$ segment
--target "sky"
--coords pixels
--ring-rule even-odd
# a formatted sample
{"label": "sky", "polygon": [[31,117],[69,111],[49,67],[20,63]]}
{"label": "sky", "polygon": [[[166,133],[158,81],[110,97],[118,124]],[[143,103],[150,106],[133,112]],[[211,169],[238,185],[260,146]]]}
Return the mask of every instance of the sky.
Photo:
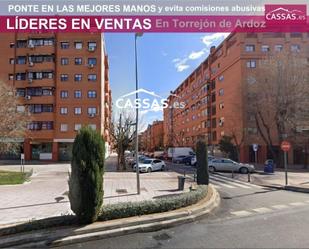
{"label": "sky", "polygon": [[[203,61],[207,58],[211,46],[220,44],[229,33],[144,33],[143,36],[137,38],[138,72],[139,87],[166,98],[169,94],[171,90],[175,90],[192,72]],[[115,102],[119,97],[135,90],[135,75],[134,52],[134,33],[106,33],[105,36],[106,47],[109,59],[109,63],[110,83],[112,92],[113,108],[115,108]],[[162,110],[156,109],[142,112],[143,120],[145,124],[151,123],[155,120],[163,120],[163,115]]]}

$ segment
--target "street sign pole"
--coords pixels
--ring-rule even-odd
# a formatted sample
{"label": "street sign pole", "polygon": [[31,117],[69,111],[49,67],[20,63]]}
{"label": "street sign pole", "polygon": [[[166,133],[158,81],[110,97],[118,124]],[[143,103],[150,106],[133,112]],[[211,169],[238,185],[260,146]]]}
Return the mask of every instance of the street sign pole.
{"label": "street sign pole", "polygon": [[284,160],[285,174],[285,186],[289,185],[288,184],[288,175],[287,160],[287,153],[285,150],[284,155]]}
{"label": "street sign pole", "polygon": [[287,154],[291,147],[291,144],[287,141],[282,141],[281,146],[280,146],[282,151],[283,149],[284,153],[284,160],[285,176],[285,186],[289,185],[288,184],[288,167],[287,158]]}

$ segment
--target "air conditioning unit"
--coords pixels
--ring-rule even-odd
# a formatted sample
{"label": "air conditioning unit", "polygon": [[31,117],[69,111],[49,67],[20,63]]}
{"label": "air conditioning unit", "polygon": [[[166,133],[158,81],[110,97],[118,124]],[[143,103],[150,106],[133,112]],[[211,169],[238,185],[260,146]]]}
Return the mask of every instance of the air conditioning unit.
{"label": "air conditioning unit", "polygon": [[34,64],[31,60],[29,63],[30,68],[31,67],[35,65]]}
{"label": "air conditioning unit", "polygon": [[25,98],[25,99],[30,100],[31,100],[31,96],[30,95],[26,95]]}
{"label": "air conditioning unit", "polygon": [[88,47],[88,51],[92,52],[95,51],[95,47]]}
{"label": "air conditioning unit", "polygon": [[94,66],[94,64],[88,64],[88,68],[93,68]]}
{"label": "air conditioning unit", "polygon": [[32,83],[33,81],[32,77],[31,79],[30,77],[28,80],[29,83]]}

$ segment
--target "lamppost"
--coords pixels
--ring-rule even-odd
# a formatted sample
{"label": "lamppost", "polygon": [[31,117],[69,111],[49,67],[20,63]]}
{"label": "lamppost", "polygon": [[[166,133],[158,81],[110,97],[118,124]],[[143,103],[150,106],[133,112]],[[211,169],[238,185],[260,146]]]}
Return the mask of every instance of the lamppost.
{"label": "lamppost", "polygon": [[[135,142],[135,153],[136,169],[137,187],[137,193],[139,196],[140,192],[140,183],[139,170],[138,151],[138,107],[136,104],[136,121],[135,126],[136,124],[135,137],[136,141]],[[137,59],[137,37],[142,36],[142,33],[135,33],[134,47],[135,49],[135,74],[136,92],[136,101],[138,98],[138,78]]]}

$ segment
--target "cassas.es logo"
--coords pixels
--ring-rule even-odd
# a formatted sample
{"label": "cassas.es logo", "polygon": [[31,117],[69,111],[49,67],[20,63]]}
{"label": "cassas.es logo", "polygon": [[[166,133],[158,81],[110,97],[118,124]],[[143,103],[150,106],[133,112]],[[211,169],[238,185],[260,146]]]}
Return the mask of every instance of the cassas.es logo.
{"label": "cassas.es logo", "polygon": [[292,22],[306,22],[306,5],[265,5],[265,19],[268,21],[276,21],[283,22],[281,21]]}

